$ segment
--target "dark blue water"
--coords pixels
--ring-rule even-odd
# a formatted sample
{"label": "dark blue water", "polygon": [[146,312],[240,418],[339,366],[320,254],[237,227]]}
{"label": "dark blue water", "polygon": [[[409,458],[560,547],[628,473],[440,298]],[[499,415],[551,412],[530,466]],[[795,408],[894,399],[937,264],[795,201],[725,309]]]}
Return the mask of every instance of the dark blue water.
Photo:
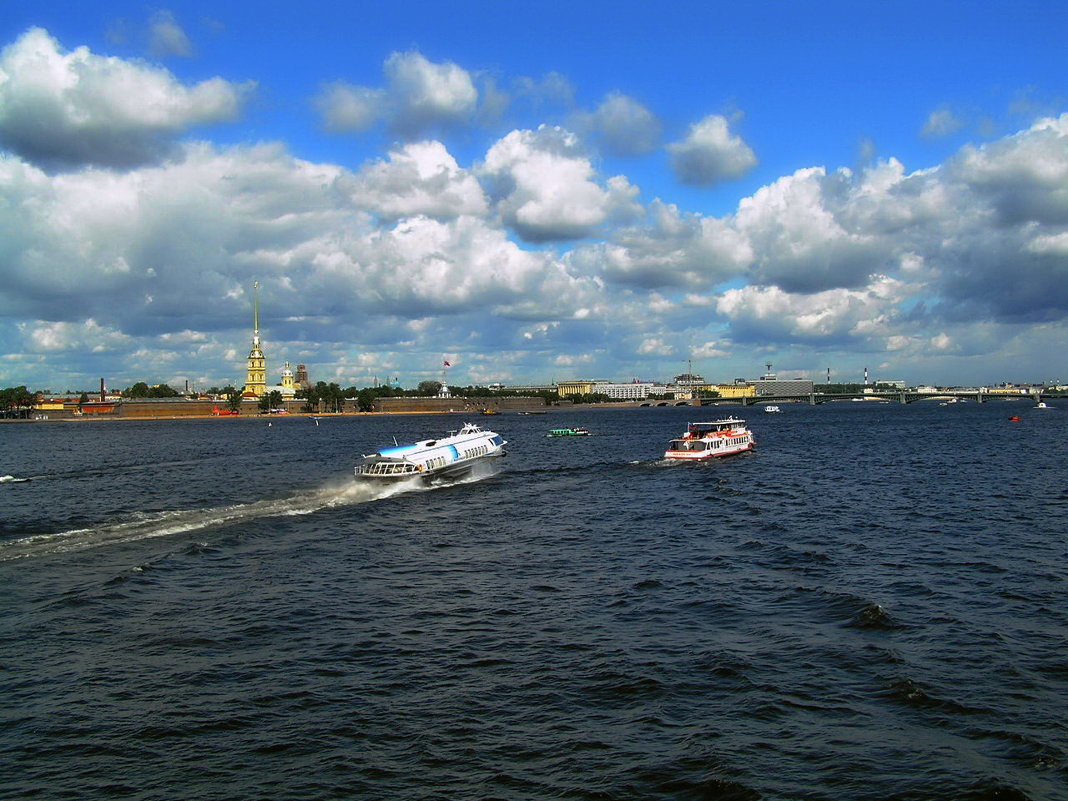
{"label": "dark blue water", "polygon": [[[481,419],[510,440],[510,454],[477,480],[441,488],[383,491],[354,485],[350,474],[359,454],[392,441],[433,436],[464,421],[445,416],[310,419],[95,422],[0,425],[1,474],[31,480],[0,485],[0,798],[263,799],[1032,799],[1068,799],[1068,408],[1042,412],[1025,403],[927,404],[785,405],[783,415],[746,410],[758,450],[705,465],[660,462],[663,446],[696,415],[688,409],[592,410]],[[548,428],[576,424],[591,427],[592,438],[549,439]]]}

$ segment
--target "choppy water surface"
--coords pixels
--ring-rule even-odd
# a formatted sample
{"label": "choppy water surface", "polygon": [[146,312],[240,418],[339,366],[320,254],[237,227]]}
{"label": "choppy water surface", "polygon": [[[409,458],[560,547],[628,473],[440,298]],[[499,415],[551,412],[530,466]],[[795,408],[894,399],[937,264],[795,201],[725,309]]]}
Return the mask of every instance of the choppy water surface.
{"label": "choppy water surface", "polygon": [[[470,481],[446,487],[377,489],[354,485],[350,473],[358,455],[392,441],[433,436],[464,421],[450,416],[308,419],[55,423],[0,426],[0,592],[0,797],[180,799],[1027,799],[1068,799],[1068,510],[1068,407],[1046,412],[1004,403],[786,405],[778,416],[747,409],[758,451],[704,465],[662,463],[663,444],[708,409],[582,410],[483,418],[510,441],[510,455]],[[548,439],[548,428],[576,423],[592,428],[591,439]]]}

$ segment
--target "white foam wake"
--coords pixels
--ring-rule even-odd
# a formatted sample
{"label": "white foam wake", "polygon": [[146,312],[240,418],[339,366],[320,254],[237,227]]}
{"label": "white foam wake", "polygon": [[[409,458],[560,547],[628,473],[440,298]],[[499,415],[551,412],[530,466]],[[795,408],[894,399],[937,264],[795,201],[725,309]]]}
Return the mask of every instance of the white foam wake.
{"label": "white foam wake", "polygon": [[364,503],[386,498],[402,493],[434,489],[415,480],[384,485],[353,483],[301,493],[285,498],[264,500],[221,507],[157,512],[138,512],[125,520],[58,532],[32,535],[0,544],[0,561],[74,551],[114,544],[168,536],[239,522],[277,516],[311,514],[323,509]]}

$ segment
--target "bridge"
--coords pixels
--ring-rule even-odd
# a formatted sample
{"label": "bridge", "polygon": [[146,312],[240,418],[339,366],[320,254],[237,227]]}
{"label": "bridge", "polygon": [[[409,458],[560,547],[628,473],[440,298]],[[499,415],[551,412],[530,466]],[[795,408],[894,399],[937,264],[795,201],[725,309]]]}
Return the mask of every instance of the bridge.
{"label": "bridge", "polygon": [[807,395],[766,395],[729,398],[706,398],[694,403],[701,405],[714,405],[728,403],[736,404],[740,402],[744,406],[769,403],[806,401],[811,405],[817,405],[828,402],[848,400],[894,402],[905,404],[923,400],[936,400],[953,402],[970,401],[982,403],[994,400],[1019,399],[1026,398],[1036,402],[1042,399],[1038,394],[1025,395],[1012,395],[996,394],[974,389],[972,390],[946,390],[935,393],[898,390],[887,392],[826,393],[814,392]]}

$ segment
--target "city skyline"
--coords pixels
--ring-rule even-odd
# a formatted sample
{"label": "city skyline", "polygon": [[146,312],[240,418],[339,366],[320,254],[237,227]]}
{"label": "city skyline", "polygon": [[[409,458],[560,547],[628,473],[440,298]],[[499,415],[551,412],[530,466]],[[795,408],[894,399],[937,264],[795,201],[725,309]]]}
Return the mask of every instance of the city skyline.
{"label": "city skyline", "polygon": [[668,379],[692,369],[715,381],[757,377],[767,361],[783,376],[859,384],[861,376],[960,386],[1068,380],[1068,60],[1060,39],[1068,24],[1068,7],[1052,2],[992,5],[904,2],[891,9],[854,3],[581,3],[408,3],[347,9],[312,1],[299,7],[175,2],[154,10],[123,0],[102,7],[49,1],[6,3],[0,41],[0,385],[61,389],[142,381],[208,387],[244,380],[255,281],[270,383],[286,361],[306,364],[314,379],[350,386],[439,379],[445,358],[451,384],[538,384],[592,377]]}

